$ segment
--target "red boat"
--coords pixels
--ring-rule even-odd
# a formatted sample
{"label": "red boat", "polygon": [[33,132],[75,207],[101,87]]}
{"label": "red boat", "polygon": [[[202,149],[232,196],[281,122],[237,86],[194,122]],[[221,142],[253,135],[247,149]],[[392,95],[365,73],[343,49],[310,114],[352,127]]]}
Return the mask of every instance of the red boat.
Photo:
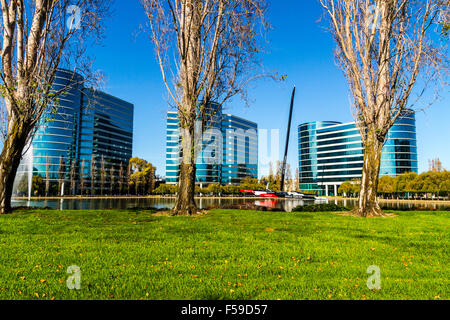
{"label": "red boat", "polygon": [[266,191],[257,191],[248,189],[244,189],[239,191],[242,193],[249,193],[259,197],[268,198],[279,198],[279,196],[274,192],[268,190]]}
{"label": "red boat", "polygon": [[270,198],[279,198],[276,194],[270,193],[263,193],[259,195],[259,197]]}
{"label": "red boat", "polygon": [[259,197],[266,198],[290,198],[294,199],[311,200],[315,200],[319,199],[316,196],[297,192],[281,192],[268,190],[264,191],[257,191],[248,189],[244,189],[239,192],[244,193],[252,194]]}
{"label": "red boat", "polygon": [[242,189],[244,190],[240,190],[240,193],[249,193],[254,194],[254,190],[246,189]]}

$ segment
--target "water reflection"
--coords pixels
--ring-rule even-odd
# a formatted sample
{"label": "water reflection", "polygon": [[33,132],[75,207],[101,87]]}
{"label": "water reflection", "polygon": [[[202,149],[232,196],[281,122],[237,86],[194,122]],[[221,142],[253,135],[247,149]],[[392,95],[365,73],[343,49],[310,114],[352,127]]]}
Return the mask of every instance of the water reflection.
{"label": "water reflection", "polygon": [[[91,210],[114,209],[150,208],[163,209],[170,209],[174,207],[175,198],[137,198],[133,199],[117,198],[104,198],[102,199],[60,199],[38,200],[13,200],[13,207],[30,207],[49,208],[63,210]],[[240,198],[199,198],[197,203],[201,209],[204,209],[234,205],[254,204],[256,206],[281,209],[288,212],[298,206],[302,206],[306,204],[321,203],[334,203],[338,205],[342,205],[351,209],[356,205],[356,200],[324,200],[315,202],[292,199],[285,200],[259,199],[252,200]],[[390,210],[413,210],[419,208],[434,209],[439,210],[448,209],[448,206],[444,204],[428,203],[420,204],[416,203],[394,202],[382,203],[383,209]]]}

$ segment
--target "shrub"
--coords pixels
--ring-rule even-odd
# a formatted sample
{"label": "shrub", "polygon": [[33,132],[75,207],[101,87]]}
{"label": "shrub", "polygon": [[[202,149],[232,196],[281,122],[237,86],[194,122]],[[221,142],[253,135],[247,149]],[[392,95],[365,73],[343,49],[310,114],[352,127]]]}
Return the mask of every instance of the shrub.
{"label": "shrub", "polygon": [[161,184],[158,188],[153,191],[155,192],[153,193],[162,195],[167,194],[173,194],[177,193],[178,189],[178,186],[174,185]]}

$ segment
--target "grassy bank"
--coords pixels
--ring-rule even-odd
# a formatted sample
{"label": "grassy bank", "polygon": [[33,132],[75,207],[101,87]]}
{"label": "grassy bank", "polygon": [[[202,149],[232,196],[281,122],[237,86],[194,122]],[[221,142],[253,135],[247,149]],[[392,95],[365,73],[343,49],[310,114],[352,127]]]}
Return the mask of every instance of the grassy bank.
{"label": "grassy bank", "polygon": [[[441,205],[441,206],[445,205],[450,206],[450,200],[430,200],[432,199],[427,200],[421,199],[422,200],[406,199],[394,199],[382,198],[378,198],[379,203],[399,203],[424,205],[435,204]],[[358,199],[359,198],[355,198],[333,197],[328,197],[328,200],[332,201],[334,200],[343,201],[348,200],[353,201],[357,201]]]}
{"label": "grassy bank", "polygon": [[[384,219],[361,219],[328,213],[266,213],[247,211],[215,210],[203,217],[159,217],[144,211],[28,211],[0,217],[0,299],[450,299],[448,261],[450,212],[398,212],[399,217]],[[373,264],[381,268],[382,290],[370,291],[365,284],[369,276],[365,271]],[[67,268],[74,264],[81,268],[81,290],[67,290]]]}
{"label": "grassy bank", "polygon": [[[122,199],[126,200],[135,199],[176,199],[175,195],[171,196],[156,195],[144,196],[136,196],[131,195],[127,196],[75,196],[53,197],[30,197],[31,201],[60,200],[104,200],[115,199],[113,200]],[[396,199],[389,199],[379,198],[379,203],[398,203],[426,205],[435,204],[450,206],[450,200],[430,200]],[[223,199],[246,200],[261,200],[261,197],[251,196],[229,196],[225,195],[223,196],[201,196],[203,197],[196,196],[196,199]],[[357,201],[357,198],[331,197],[324,197],[331,201],[337,200],[340,201]],[[278,198],[277,201],[292,201],[292,198]],[[28,200],[28,197],[15,197],[14,200]]]}

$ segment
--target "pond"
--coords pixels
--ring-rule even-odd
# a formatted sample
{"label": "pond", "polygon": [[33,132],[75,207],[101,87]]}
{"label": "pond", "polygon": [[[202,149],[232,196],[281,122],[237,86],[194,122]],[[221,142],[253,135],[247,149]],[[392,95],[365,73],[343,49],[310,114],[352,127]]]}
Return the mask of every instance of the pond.
{"label": "pond", "polygon": [[[26,207],[51,208],[61,210],[83,210],[122,209],[143,208],[170,209],[174,207],[175,198],[100,198],[88,199],[56,199],[34,200],[29,201],[21,199],[13,199],[13,207]],[[356,204],[355,200],[331,200],[307,201],[291,199],[281,200],[275,200],[239,198],[200,198],[196,200],[199,207],[203,209],[236,205],[252,204],[260,207],[275,208],[290,212],[293,208],[307,204],[322,203],[334,203],[338,205],[342,205],[349,208],[353,208]],[[381,204],[382,208],[388,210],[413,210],[419,208],[423,208],[439,210],[448,210],[449,206],[447,204],[403,202],[390,202]]]}

